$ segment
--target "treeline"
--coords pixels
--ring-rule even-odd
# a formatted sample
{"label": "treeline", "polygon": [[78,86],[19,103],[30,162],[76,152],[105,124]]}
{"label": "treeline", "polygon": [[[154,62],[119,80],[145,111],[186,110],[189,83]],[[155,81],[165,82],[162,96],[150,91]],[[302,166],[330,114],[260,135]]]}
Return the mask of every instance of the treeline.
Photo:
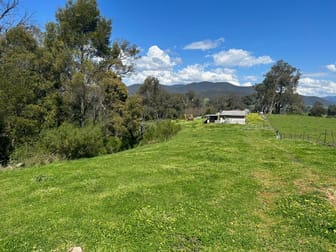
{"label": "treeline", "polygon": [[311,116],[315,116],[319,117],[323,116],[332,117],[336,117],[336,105],[334,104],[329,105],[326,109],[323,104],[320,102],[315,102],[313,106],[310,109],[308,115]]}
{"label": "treeline", "polygon": [[[13,22],[11,26],[7,26],[8,22],[7,15],[17,7],[18,1],[9,1],[1,6],[5,8],[0,10],[0,127],[0,165],[6,165],[9,161],[18,162],[25,161],[34,163],[51,161],[55,159],[71,159],[115,152],[133,147],[146,137],[148,143],[161,131],[164,124],[150,126],[150,136],[144,133],[147,126],[143,123],[143,104],[140,96],[128,96],[127,89],[121,78],[133,70],[132,59],[136,58],[139,51],[137,47],[125,41],[118,41],[111,43],[111,21],[101,16],[95,0],[68,1],[65,7],[56,11],[56,22],[47,23],[44,32],[24,22]],[[167,127],[174,132],[175,128],[167,122]]]}
{"label": "treeline", "polygon": [[227,109],[244,109],[248,108],[254,111],[256,100],[256,95],[247,96],[227,95],[219,96],[212,99],[202,97],[198,95],[193,91],[188,91],[186,94],[170,93],[164,90],[160,84],[158,79],[154,77],[148,77],[140,87],[137,93],[142,99],[143,107],[143,116],[145,120],[168,119],[176,119],[178,118],[187,119],[191,116],[201,116],[207,114],[216,113],[219,111]]}
{"label": "treeline", "polygon": [[303,100],[297,92],[298,83],[301,75],[300,71],[283,60],[278,60],[266,74],[264,79],[261,83],[254,85],[255,93],[247,96],[230,95],[218,95],[214,98],[210,99],[202,97],[191,90],[184,94],[174,94],[166,92],[159,84],[159,80],[153,77],[148,77],[138,91],[143,100],[144,118],[149,119],[178,118],[188,118],[192,115],[200,116],[200,115],[216,113],[219,111],[229,109],[248,109],[253,112],[262,112],[265,114],[303,114],[313,116],[323,116],[336,117],[336,105],[331,105],[327,108],[321,103],[317,102],[311,107],[305,106]]}

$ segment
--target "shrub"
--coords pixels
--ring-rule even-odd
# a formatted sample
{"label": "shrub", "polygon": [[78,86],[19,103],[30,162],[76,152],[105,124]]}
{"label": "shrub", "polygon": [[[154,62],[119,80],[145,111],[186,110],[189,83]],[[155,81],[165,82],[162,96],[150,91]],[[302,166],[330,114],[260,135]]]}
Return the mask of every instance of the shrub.
{"label": "shrub", "polygon": [[145,126],[145,130],[141,144],[153,143],[166,141],[177,133],[181,128],[181,126],[169,120],[164,120],[166,121],[158,121],[150,125]]}
{"label": "shrub", "polygon": [[41,165],[43,164],[47,164],[61,159],[60,157],[55,154],[52,154],[45,151],[41,149],[36,147],[36,143],[35,145],[29,144],[23,144],[15,149],[11,155],[10,158],[11,163],[15,164],[23,162],[25,166],[31,166],[39,164]]}
{"label": "shrub", "polygon": [[259,123],[264,121],[264,119],[257,113],[249,113],[247,116],[247,122],[251,124]]}
{"label": "shrub", "polygon": [[121,140],[116,137],[110,137],[105,135],[102,129],[99,125],[90,125],[80,128],[68,123],[65,123],[59,127],[42,131],[38,141],[34,144],[26,144],[22,145],[15,150],[11,156],[12,163],[24,162],[28,166],[36,164],[44,164],[52,162],[56,160],[65,159],[73,159],[96,156],[102,154],[113,153],[119,151],[121,146]]}
{"label": "shrub", "polygon": [[315,102],[309,113],[310,116],[315,116],[319,117],[324,115],[325,113],[326,115],[326,109],[324,108],[322,103],[320,102]]}
{"label": "shrub", "polygon": [[47,152],[61,157],[67,159],[72,159],[95,156],[106,152],[104,145],[104,137],[102,131],[100,127],[95,125],[90,125],[82,128],[78,128],[70,123],[65,123],[58,128],[52,129],[42,132],[40,140],[38,144],[39,148]]}

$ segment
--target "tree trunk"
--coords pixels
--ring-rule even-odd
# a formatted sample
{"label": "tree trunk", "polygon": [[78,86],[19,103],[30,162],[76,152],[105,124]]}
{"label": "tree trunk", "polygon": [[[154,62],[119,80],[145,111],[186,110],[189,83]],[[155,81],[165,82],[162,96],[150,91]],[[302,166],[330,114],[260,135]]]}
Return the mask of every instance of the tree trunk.
{"label": "tree trunk", "polygon": [[85,108],[84,99],[82,96],[80,100],[80,104],[81,102],[80,107],[80,127],[83,128],[85,124]]}

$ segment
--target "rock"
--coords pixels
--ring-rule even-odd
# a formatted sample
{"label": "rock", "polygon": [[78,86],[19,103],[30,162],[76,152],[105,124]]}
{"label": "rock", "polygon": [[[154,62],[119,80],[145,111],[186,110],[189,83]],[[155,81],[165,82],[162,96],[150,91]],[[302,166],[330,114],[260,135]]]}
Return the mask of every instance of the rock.
{"label": "rock", "polygon": [[14,166],[17,168],[24,167],[24,163],[19,163]]}
{"label": "rock", "polygon": [[84,252],[81,247],[73,247],[69,249],[68,252]]}

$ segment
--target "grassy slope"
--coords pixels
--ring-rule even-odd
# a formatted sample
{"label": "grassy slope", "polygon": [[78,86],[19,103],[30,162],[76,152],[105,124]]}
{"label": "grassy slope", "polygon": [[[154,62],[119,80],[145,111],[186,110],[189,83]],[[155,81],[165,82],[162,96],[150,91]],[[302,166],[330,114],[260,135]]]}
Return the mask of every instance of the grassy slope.
{"label": "grassy slope", "polygon": [[302,142],[277,141],[272,131],[249,126],[225,125],[204,125],[199,121],[186,124],[178,135],[166,143],[145,146],[113,155],[62,163],[36,168],[0,172],[0,251],[64,251],[74,245],[82,246],[87,251],[144,251],[173,250],[186,251],[211,250],[300,251],[331,251],[336,249],[336,214],[334,198],[336,194],[336,149],[313,145]]}

